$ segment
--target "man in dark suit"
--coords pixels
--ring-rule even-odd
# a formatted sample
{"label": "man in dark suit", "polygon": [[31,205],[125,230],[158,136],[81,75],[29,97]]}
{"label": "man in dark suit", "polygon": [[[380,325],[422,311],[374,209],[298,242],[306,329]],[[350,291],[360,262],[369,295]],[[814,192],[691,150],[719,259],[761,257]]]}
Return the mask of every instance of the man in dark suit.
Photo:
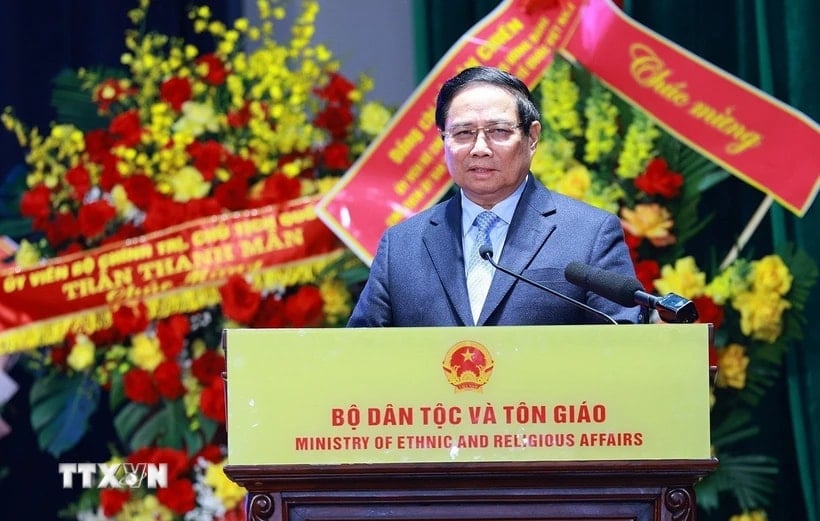
{"label": "man in dark suit", "polygon": [[634,270],[618,217],[577,200],[547,190],[529,171],[541,130],[540,115],[527,86],[517,78],[496,68],[476,67],[465,70],[445,83],[438,94],[435,121],[444,141],[444,159],[459,193],[387,230],[380,241],[371,269],[369,278],[349,321],[348,327],[413,326],[530,325],[603,323],[601,318],[492,267],[488,261],[479,257],[478,246],[491,247],[499,265],[599,310],[622,322],[639,322],[640,307],[626,308],[570,284],[564,277],[564,269],[572,260],[634,278]]}

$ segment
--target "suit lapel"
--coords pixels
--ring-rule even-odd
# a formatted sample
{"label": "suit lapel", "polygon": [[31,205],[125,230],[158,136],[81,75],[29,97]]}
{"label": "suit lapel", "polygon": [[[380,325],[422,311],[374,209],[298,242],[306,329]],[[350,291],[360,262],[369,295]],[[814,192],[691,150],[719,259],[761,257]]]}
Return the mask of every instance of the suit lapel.
{"label": "suit lapel", "polygon": [[[514,213],[499,262],[502,266],[518,274],[522,273],[541,249],[549,236],[555,228],[555,223],[551,221],[550,216],[556,208],[548,191],[536,183],[531,173],[524,191]],[[511,289],[517,279],[497,270],[490,287],[486,301],[477,325],[483,325]]]}
{"label": "suit lapel", "polygon": [[423,240],[447,297],[464,325],[473,325],[464,271],[464,259],[461,226],[461,205],[459,196],[454,196],[446,204],[441,206],[430,217],[429,225],[423,233]]}

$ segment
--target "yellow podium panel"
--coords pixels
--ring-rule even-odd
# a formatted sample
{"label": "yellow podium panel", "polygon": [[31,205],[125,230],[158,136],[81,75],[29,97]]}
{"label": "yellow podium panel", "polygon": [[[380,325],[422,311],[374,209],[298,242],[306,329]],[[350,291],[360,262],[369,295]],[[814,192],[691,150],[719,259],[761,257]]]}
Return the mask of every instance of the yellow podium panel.
{"label": "yellow podium panel", "polygon": [[693,459],[710,459],[708,352],[709,326],[704,324],[548,326],[445,328],[303,329],[237,329],[224,331],[227,359],[228,456],[230,465],[262,465],[383,463]]}

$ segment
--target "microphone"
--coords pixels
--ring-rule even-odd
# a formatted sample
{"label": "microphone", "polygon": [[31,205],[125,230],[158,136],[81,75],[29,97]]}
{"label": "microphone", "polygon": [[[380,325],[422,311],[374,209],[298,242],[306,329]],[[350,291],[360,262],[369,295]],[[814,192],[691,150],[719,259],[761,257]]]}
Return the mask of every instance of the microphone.
{"label": "microphone", "polygon": [[609,323],[618,325],[618,322],[610,316],[588,305],[536,282],[499,265],[492,259],[493,255],[492,245],[487,241],[480,245],[479,252],[480,257],[488,261],[495,268],[513,277],[547,292],[571,304],[600,318]]}
{"label": "microphone", "polygon": [[633,306],[637,304],[657,311],[663,321],[673,323],[690,323],[696,321],[698,317],[698,312],[693,302],[673,293],[660,297],[645,292],[641,283],[635,278],[589,266],[579,262],[570,262],[565,269],[565,276],[568,281],[582,288],[593,292],[607,299],[624,306]]}

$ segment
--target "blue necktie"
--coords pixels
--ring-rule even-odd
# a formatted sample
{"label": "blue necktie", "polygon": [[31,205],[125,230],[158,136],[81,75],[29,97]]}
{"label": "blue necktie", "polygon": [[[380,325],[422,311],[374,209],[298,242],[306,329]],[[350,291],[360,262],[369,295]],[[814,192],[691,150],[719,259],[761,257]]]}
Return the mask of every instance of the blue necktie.
{"label": "blue necktie", "polygon": [[477,323],[479,317],[491,283],[495,268],[486,260],[480,257],[479,250],[483,244],[491,244],[490,233],[492,229],[499,220],[497,215],[489,211],[482,211],[476,218],[473,224],[478,230],[467,264],[467,286],[474,323]]}

